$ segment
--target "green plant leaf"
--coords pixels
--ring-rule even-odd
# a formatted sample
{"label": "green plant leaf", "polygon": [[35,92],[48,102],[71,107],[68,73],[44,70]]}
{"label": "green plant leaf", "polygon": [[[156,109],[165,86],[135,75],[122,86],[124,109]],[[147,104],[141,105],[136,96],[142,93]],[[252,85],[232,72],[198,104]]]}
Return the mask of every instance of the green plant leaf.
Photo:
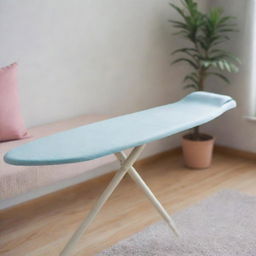
{"label": "green plant leaf", "polygon": [[181,22],[173,20],[167,20],[172,23],[173,23],[173,26],[177,28],[182,28],[188,30],[188,27],[186,23]]}
{"label": "green plant leaf", "polygon": [[230,66],[232,71],[230,71],[235,73],[239,72],[239,70],[238,66],[234,65],[236,64],[230,63]]}
{"label": "green plant leaf", "polygon": [[188,84],[184,86],[184,89],[187,89],[192,88],[196,90],[199,90],[199,87],[197,85],[193,84]]}
{"label": "green plant leaf", "polygon": [[181,48],[179,49],[178,49],[172,52],[172,55],[174,55],[178,53],[189,55],[195,62],[197,62],[199,58],[199,55],[196,49],[192,48]]}
{"label": "green plant leaf", "polygon": [[175,60],[171,63],[174,64],[181,62],[186,62],[192,66],[193,68],[198,69],[198,65],[191,60],[187,58],[180,58]]}
{"label": "green plant leaf", "polygon": [[224,66],[228,72],[232,72],[232,69],[230,63],[225,60],[221,61],[223,62]]}
{"label": "green plant leaf", "polygon": [[230,84],[230,82],[228,78],[221,74],[216,72],[208,72],[207,75],[211,75],[216,76],[221,79],[228,84]]}
{"label": "green plant leaf", "polygon": [[184,52],[182,53],[192,52],[197,53],[198,51],[194,48],[182,48],[178,49],[172,52],[172,56],[173,55],[177,53]]}
{"label": "green plant leaf", "polygon": [[170,3],[171,6],[184,18],[185,18],[185,14],[183,10],[179,7],[172,3]]}
{"label": "green plant leaf", "polygon": [[198,78],[198,77],[195,72],[193,72],[189,75],[185,76],[184,80],[183,81],[185,82],[190,80],[191,82],[198,86],[199,83]]}
{"label": "green plant leaf", "polygon": [[[231,53],[220,49],[215,49],[211,50],[209,54],[212,56],[210,58],[211,60],[215,60],[226,59],[226,61],[231,62],[229,61],[234,62],[238,64],[241,64],[241,62],[239,58],[235,56]],[[211,55],[212,54],[216,53],[215,54],[217,55]]]}
{"label": "green plant leaf", "polygon": [[218,60],[220,61],[217,61],[217,64],[219,68],[223,71],[225,68],[224,64],[222,60]]}
{"label": "green plant leaf", "polygon": [[200,63],[200,65],[206,68],[209,68],[212,64],[213,63],[209,60],[201,60]]}

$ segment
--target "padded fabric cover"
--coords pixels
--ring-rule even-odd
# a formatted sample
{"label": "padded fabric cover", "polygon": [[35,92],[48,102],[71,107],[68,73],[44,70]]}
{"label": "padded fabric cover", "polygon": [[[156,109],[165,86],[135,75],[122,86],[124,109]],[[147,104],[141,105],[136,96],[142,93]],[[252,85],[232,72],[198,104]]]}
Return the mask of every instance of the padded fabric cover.
{"label": "padded fabric cover", "polygon": [[0,143],[0,200],[11,198],[24,193],[32,191],[41,187],[51,185],[63,180],[77,177],[86,172],[94,172],[94,170],[103,168],[112,170],[113,164],[116,160],[114,156],[108,156],[98,159],[86,162],[53,166],[16,166],[5,163],[3,159],[4,154],[10,150],[25,143],[32,141],[41,137],[46,136],[69,129],[105,119],[110,118],[108,115],[86,115],[82,116],[57,122],[28,129],[32,137],[27,139]]}
{"label": "padded fabric cover", "polygon": [[231,97],[227,96],[204,92],[194,92],[179,101],[175,103],[157,107],[142,111],[117,117],[66,131],[31,142],[15,149],[5,155],[5,161],[11,164],[18,165],[45,165],[69,163],[85,161],[93,159],[117,152],[126,149],[154,141],[203,124],[219,116],[226,111],[236,106],[235,102]]}

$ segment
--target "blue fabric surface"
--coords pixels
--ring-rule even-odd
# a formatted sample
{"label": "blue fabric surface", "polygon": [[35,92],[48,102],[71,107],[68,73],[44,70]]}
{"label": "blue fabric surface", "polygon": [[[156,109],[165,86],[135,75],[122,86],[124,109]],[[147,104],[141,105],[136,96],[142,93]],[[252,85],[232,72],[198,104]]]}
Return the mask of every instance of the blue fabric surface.
{"label": "blue fabric surface", "polygon": [[203,124],[219,116],[229,109],[236,107],[236,103],[232,98],[228,96],[204,92],[195,92],[190,94],[181,100],[175,103],[157,107],[142,111],[117,117],[87,125],[59,133],[36,140],[23,145],[12,150],[5,155],[4,159],[7,163],[15,165],[47,165],[69,163],[85,161],[94,159],[126,149],[151,142]]}

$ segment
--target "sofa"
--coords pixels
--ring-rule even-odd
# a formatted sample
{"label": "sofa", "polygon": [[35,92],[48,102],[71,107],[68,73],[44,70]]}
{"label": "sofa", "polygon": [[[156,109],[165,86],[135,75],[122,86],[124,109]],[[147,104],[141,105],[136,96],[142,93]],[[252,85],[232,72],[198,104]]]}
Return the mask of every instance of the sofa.
{"label": "sofa", "polygon": [[23,144],[41,137],[53,134],[57,132],[73,128],[90,123],[106,119],[110,117],[106,115],[84,115],[78,117],[53,123],[31,128],[29,130],[30,137],[26,139],[4,142],[0,142],[0,209],[8,208],[12,206],[35,198],[46,194],[84,181],[110,171],[116,169],[118,165],[113,155],[108,156],[86,162],[72,164],[43,166],[15,166],[6,164],[3,160],[4,154],[11,149]]}

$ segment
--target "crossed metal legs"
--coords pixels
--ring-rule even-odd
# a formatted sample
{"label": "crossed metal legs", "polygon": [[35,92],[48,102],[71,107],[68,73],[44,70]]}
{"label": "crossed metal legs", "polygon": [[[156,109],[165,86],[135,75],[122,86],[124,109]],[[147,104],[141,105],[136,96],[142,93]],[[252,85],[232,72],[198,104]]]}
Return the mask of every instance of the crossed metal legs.
{"label": "crossed metal legs", "polygon": [[142,189],[146,195],[170,227],[175,234],[178,235],[178,233],[172,220],[167,212],[151,191],[137,172],[133,166],[135,162],[144,148],[144,145],[140,145],[142,146],[135,147],[127,158],[124,153],[120,152],[115,154],[121,163],[121,167],[119,171],[117,171],[115,175],[89,213],[75,232],[60,254],[60,256],[67,256],[71,255],[71,251],[76,243],[87,229],[103,206],[127,172],[129,173],[132,178]]}

